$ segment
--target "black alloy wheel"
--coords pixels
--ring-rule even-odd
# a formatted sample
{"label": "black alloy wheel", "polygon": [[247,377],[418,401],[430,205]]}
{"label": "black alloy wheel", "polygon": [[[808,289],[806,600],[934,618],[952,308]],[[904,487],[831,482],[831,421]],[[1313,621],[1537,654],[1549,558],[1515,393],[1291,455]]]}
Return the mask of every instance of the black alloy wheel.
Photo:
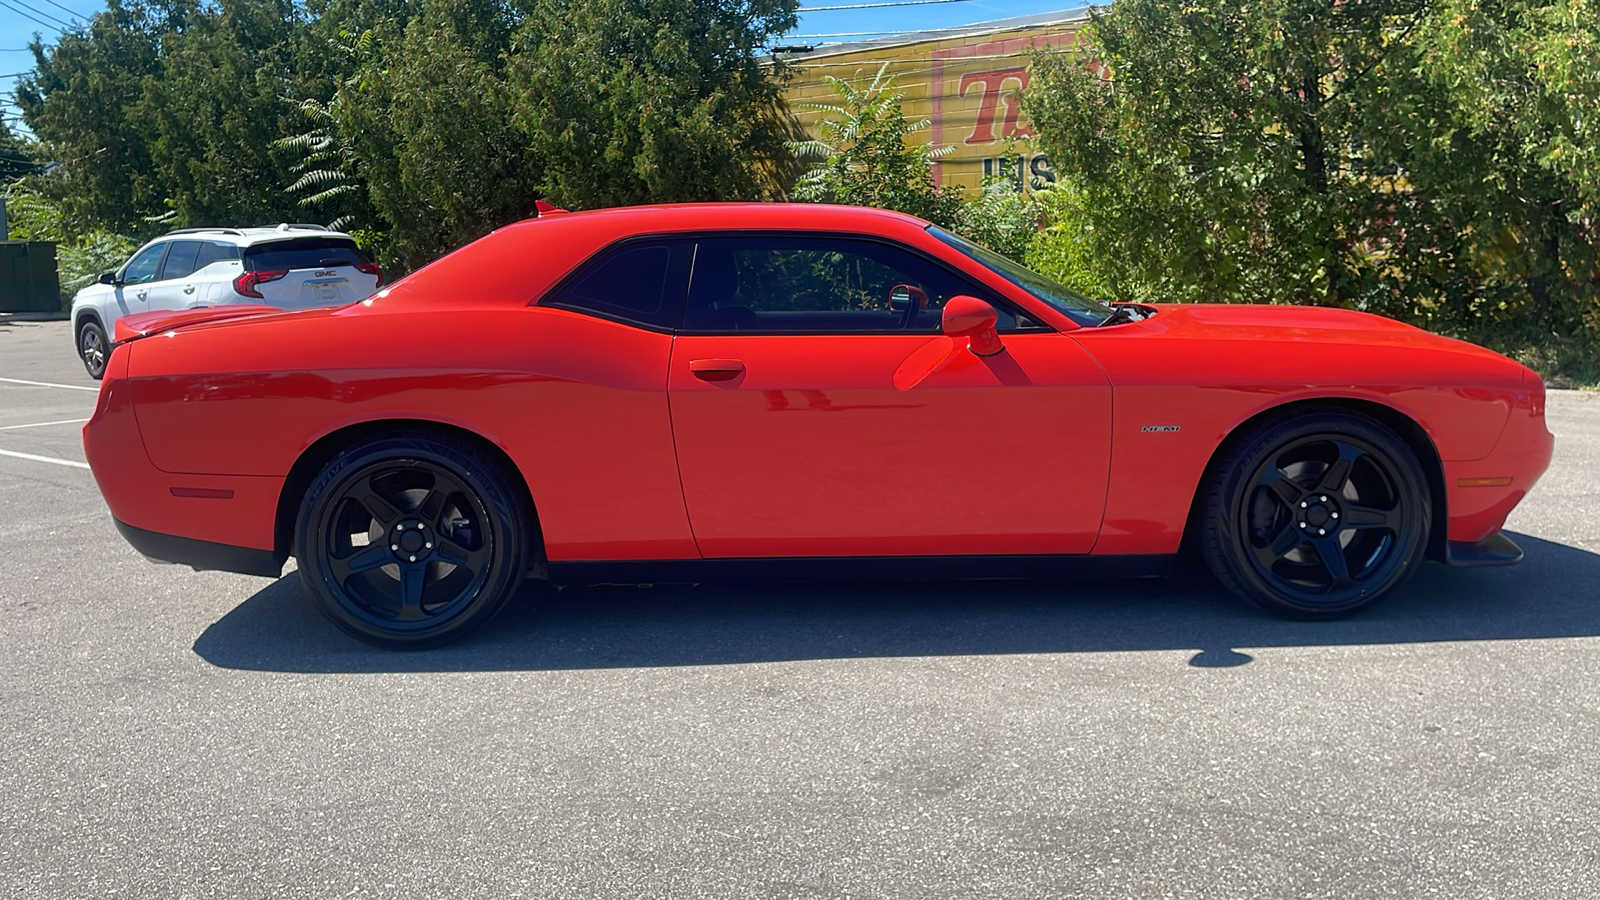
{"label": "black alloy wheel", "polygon": [[1336,618],[1373,603],[1409,578],[1421,564],[1427,543],[1432,508],[1425,474],[1411,449],[1388,427],[1364,415],[1348,410],[1324,410],[1261,426],[1232,447],[1207,495],[1201,527],[1201,549],[1210,567],[1224,585],[1267,611],[1295,618]]}
{"label": "black alloy wheel", "polygon": [[307,492],[298,521],[296,546],[302,578],[323,613],[344,631],[370,644],[395,649],[422,649],[455,640],[493,616],[517,590],[523,576],[530,516],[503,469],[466,441],[428,432],[402,432],[365,440],[345,450],[328,463]]}
{"label": "black alloy wheel", "polygon": [[104,330],[97,321],[90,319],[84,323],[78,334],[78,351],[87,371],[91,378],[98,380],[103,377],[111,350],[109,341]]}

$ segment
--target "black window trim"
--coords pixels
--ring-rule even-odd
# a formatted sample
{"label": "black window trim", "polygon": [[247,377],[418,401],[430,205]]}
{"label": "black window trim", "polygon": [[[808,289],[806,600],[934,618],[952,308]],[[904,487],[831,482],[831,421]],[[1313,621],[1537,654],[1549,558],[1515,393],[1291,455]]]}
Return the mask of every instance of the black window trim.
{"label": "black window trim", "polygon": [[159,264],[158,273],[161,277],[156,281],[170,281],[185,278],[197,271],[198,267],[192,268],[182,275],[175,275],[168,277],[166,273],[166,265],[172,259],[171,250],[179,243],[195,244],[195,258],[197,262],[200,250],[206,241],[181,238],[176,240],[168,241],[167,250]]}
{"label": "black window trim", "polygon": [[559,299],[572,287],[587,277],[603,261],[635,244],[677,242],[695,244],[698,237],[671,233],[628,236],[605,245],[591,254],[570,272],[542,295],[530,302],[529,307],[559,309],[662,334],[680,334],[689,283],[689,273],[685,272],[678,285],[669,286],[669,290],[681,291],[682,296],[678,302],[677,319],[679,326],[665,326],[576,304],[563,303]]}
{"label": "black window trim", "polygon": [[[838,239],[870,242],[908,253],[941,270],[973,290],[973,296],[1036,324],[1032,327],[1017,329],[1006,334],[1059,333],[1055,328],[991,289],[976,283],[972,277],[919,248],[879,235],[846,232],[757,228],[753,229],[718,229],[631,235],[604,245],[543,294],[529,303],[530,307],[561,309],[658,333],[688,336],[729,336],[752,337],[779,336],[830,336],[835,337],[905,335],[934,336],[930,333],[896,330],[850,331],[821,331],[800,329],[751,331],[693,330],[682,327],[700,242],[709,239],[732,238],[771,238]],[[690,267],[680,286],[683,294],[678,316],[679,326],[671,328],[574,305],[564,304],[554,300],[614,251],[634,243],[666,241],[690,242],[695,245]]]}
{"label": "black window trim", "polygon": [[[164,240],[155,245],[160,247],[160,254],[153,273],[158,276],[162,274],[171,246],[176,241],[170,240]],[[117,280],[126,284],[124,277],[133,260],[137,258],[143,250],[152,249],[152,246],[146,246],[135,252],[117,273]],[[158,277],[146,282],[140,282],[129,286],[137,287],[160,283],[165,280]]]}

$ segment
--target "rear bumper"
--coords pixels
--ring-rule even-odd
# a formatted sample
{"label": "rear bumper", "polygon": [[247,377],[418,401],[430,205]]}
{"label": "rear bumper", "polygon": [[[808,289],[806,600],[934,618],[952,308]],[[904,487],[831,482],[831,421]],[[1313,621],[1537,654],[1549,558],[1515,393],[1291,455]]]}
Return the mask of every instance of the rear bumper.
{"label": "rear bumper", "polygon": [[[105,501],[122,534],[143,554],[154,559],[205,568],[277,576],[283,559],[275,540],[277,506],[284,479],[280,477],[192,475],[165,472],[154,467],[146,452],[130,397],[129,354],[137,349],[136,344],[116,347],[108,363],[95,413],[83,430],[85,454]],[[191,436],[198,442],[208,439],[204,432]],[[173,549],[181,542],[192,547],[182,551]],[[278,564],[269,566],[263,560],[274,557]]]}
{"label": "rear bumper", "polygon": [[1444,561],[1451,566],[1464,567],[1487,567],[1511,565],[1521,561],[1523,557],[1522,549],[1502,533],[1497,532],[1477,542],[1451,541],[1447,543]]}
{"label": "rear bumper", "polygon": [[283,562],[273,551],[224,544],[144,530],[127,524],[113,517],[117,529],[135,550],[153,562],[186,565],[198,571],[222,571],[276,578],[281,574]]}

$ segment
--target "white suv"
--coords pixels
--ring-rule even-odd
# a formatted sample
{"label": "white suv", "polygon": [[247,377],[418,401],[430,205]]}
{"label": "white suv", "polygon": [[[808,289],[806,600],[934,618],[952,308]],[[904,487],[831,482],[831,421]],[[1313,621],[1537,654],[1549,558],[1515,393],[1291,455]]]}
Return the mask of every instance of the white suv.
{"label": "white suv", "polygon": [[382,284],[382,271],[350,236],[315,225],[285,224],[274,227],[177,229],[140,248],[117,272],[105,274],[76,294],[72,307],[73,332],[78,352],[90,375],[98,380],[103,374],[116,321],[124,316],[147,311],[185,309],[226,304],[256,304],[288,309],[344,305],[367,298]]}

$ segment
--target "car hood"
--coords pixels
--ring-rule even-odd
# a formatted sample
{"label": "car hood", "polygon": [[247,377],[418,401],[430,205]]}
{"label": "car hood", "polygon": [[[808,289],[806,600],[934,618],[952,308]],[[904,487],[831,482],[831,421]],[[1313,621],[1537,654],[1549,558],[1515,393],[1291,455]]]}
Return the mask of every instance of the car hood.
{"label": "car hood", "polygon": [[[1492,350],[1471,343],[1437,335],[1398,321],[1367,313],[1334,308],[1275,305],[1150,305],[1155,314],[1141,321],[1089,330],[1083,337],[1125,335],[1145,347],[1141,356],[1170,341],[1187,346],[1168,346],[1161,355],[1176,354],[1216,377],[1245,379],[1263,377],[1263,372],[1297,383],[1318,383],[1362,377],[1430,381],[1460,379],[1482,387],[1492,385],[1512,389],[1535,382],[1539,377],[1520,364]],[[1112,351],[1112,345],[1096,339],[1100,354]]]}
{"label": "car hood", "polygon": [[1506,360],[1502,355],[1474,344],[1438,335],[1396,320],[1364,312],[1326,307],[1255,304],[1151,305],[1157,314],[1139,324],[1177,336],[1272,341],[1300,341],[1322,343],[1353,343],[1450,349],[1487,358]]}

